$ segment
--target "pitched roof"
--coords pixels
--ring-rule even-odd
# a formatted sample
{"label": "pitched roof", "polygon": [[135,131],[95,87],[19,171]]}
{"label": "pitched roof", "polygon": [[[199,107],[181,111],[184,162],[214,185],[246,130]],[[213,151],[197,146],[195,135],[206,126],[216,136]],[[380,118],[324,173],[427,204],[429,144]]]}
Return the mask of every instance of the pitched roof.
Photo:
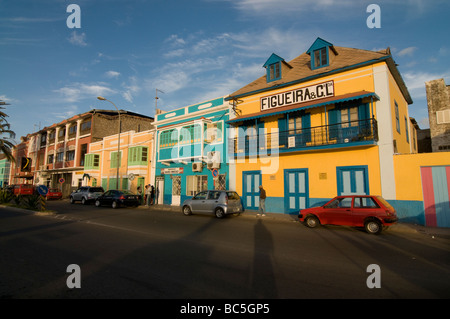
{"label": "pitched roof", "polygon": [[412,100],[394,61],[393,60],[389,49],[378,51],[371,51],[359,49],[333,46],[335,51],[339,54],[334,56],[332,62],[327,66],[315,69],[311,69],[311,56],[306,52],[295,58],[288,63],[292,68],[283,73],[281,79],[270,82],[267,82],[265,75],[248,84],[231,94],[226,100],[230,100],[261,92],[272,90],[307,81],[324,76],[354,68],[382,61],[386,61],[390,70],[397,82],[406,100],[411,104]]}

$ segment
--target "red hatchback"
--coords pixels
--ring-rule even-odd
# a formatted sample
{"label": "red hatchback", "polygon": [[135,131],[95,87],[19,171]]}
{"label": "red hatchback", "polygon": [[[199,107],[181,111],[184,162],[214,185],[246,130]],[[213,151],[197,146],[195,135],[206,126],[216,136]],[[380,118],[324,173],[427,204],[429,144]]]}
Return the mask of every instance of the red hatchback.
{"label": "red hatchback", "polygon": [[396,210],[385,200],[380,196],[353,195],[351,196],[337,196],[321,207],[310,208],[301,210],[299,214],[299,220],[307,226],[313,228],[322,224],[341,225],[359,227],[364,227],[367,232],[373,234],[379,234],[382,230],[384,226],[389,226],[397,222]]}
{"label": "red hatchback", "polygon": [[46,197],[48,199],[60,199],[62,198],[62,194],[60,190],[56,188],[49,188]]}

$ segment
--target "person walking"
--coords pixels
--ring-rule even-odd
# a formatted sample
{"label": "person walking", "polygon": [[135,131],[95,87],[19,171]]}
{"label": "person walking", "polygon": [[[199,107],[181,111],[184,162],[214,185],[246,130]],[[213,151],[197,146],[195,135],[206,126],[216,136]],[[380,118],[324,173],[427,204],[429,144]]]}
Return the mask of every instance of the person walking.
{"label": "person walking", "polygon": [[150,195],[151,199],[150,201],[150,205],[154,205],[155,194],[155,190],[153,184],[151,187]]}
{"label": "person walking", "polygon": [[259,215],[265,216],[265,206],[266,192],[261,184],[259,187],[260,192],[259,197],[259,213],[256,215],[259,216],[261,216]]}

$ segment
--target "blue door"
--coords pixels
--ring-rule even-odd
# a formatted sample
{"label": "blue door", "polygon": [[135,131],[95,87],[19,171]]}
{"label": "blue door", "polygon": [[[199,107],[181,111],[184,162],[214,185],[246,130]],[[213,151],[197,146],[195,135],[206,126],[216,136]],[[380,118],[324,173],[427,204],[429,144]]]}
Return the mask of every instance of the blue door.
{"label": "blue door", "polygon": [[369,195],[368,166],[351,166],[349,167],[337,167],[337,185],[338,195]]}
{"label": "blue door", "polygon": [[259,187],[261,184],[261,171],[247,171],[243,173],[243,202],[246,209],[253,210],[259,210]]}
{"label": "blue door", "polygon": [[307,208],[309,205],[308,182],[308,169],[284,169],[284,186],[285,192],[284,201],[285,213],[297,213],[301,209]]}

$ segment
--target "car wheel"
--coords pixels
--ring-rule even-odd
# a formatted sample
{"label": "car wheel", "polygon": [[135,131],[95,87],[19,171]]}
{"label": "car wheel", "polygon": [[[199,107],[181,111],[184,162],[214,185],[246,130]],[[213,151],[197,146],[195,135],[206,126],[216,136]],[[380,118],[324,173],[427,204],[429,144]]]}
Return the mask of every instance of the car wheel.
{"label": "car wheel", "polygon": [[379,221],[374,219],[370,219],[365,222],[364,227],[367,233],[372,234],[377,234],[381,233],[382,229],[382,225]]}
{"label": "car wheel", "polygon": [[114,209],[118,208],[119,205],[118,204],[116,201],[113,201],[112,204],[112,208]]}
{"label": "car wheel", "polygon": [[86,205],[86,199],[83,197],[81,200],[81,204]]}
{"label": "car wheel", "polygon": [[183,209],[183,214],[186,216],[188,216],[192,214],[192,212],[189,206],[184,206]]}
{"label": "car wheel", "polygon": [[305,225],[310,228],[314,228],[320,225],[320,223],[317,217],[312,215],[311,216],[307,216],[305,219]]}
{"label": "car wheel", "polygon": [[100,201],[98,200],[95,201],[95,206],[98,207],[102,206],[101,205]]}
{"label": "car wheel", "polygon": [[73,197],[70,197],[70,203],[73,204],[75,203],[75,199],[74,201]]}
{"label": "car wheel", "polygon": [[221,208],[216,208],[215,212],[215,216],[218,218],[223,218],[225,215],[224,210]]}

